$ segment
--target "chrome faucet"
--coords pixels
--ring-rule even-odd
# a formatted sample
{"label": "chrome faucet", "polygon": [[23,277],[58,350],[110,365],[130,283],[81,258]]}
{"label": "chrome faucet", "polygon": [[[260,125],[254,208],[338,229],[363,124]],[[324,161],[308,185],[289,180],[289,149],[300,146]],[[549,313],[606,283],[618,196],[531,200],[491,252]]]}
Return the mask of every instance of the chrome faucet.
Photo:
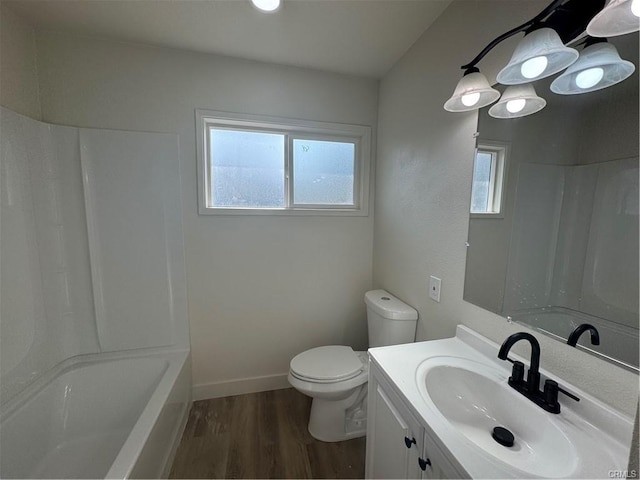
{"label": "chrome faucet", "polygon": [[572,332],[568,338],[567,344],[575,348],[580,336],[585,332],[589,330],[590,334],[591,345],[599,345],[600,343],[599,333],[597,329],[593,325],[584,323],[580,325]]}
{"label": "chrome faucet", "polygon": [[[562,393],[579,402],[579,398],[559,387],[556,381],[549,379],[545,380],[543,392],[539,390],[540,378],[539,368],[540,360],[540,345],[536,338],[531,334],[524,332],[519,332],[509,336],[503,343],[498,354],[499,359],[509,361],[513,363],[512,373],[508,380],[508,384],[517,391],[547,411],[556,414],[560,412],[560,405],[558,401],[558,393]],[[524,379],[524,363],[517,361],[513,361],[508,358],[508,354],[513,345],[521,340],[527,340],[531,345],[531,356],[529,369],[527,375],[526,382]]]}

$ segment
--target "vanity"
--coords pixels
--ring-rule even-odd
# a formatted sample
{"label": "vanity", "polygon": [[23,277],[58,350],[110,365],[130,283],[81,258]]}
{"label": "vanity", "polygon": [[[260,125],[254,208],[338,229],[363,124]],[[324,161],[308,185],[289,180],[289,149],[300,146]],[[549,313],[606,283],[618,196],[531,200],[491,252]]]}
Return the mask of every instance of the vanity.
{"label": "vanity", "polygon": [[530,361],[509,351],[508,361],[497,358],[500,346],[465,326],[458,325],[455,338],[369,349],[370,361],[365,478],[618,478],[626,471],[633,427],[632,420],[572,385],[540,370],[540,385],[558,385],[570,395],[560,392],[557,398],[560,413],[548,412],[508,384],[517,369],[512,371],[512,362],[522,362],[529,366]]}

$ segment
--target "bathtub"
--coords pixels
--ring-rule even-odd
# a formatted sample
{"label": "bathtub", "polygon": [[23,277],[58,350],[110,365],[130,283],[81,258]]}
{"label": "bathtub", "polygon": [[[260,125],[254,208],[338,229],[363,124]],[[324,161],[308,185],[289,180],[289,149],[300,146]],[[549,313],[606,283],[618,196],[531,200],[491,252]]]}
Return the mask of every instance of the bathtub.
{"label": "bathtub", "polygon": [[182,433],[191,403],[190,388],[190,362],[189,351],[159,351],[154,349],[147,352],[87,355],[68,359],[57,366],[3,407],[0,413],[0,478],[151,478],[166,477]]}

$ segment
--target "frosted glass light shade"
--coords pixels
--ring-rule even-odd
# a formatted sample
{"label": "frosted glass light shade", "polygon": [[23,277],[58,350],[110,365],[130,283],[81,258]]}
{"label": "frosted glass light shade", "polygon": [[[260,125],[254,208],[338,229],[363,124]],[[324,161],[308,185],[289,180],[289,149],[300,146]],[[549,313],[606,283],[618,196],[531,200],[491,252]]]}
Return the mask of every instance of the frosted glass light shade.
{"label": "frosted glass light shade", "polygon": [[538,112],[546,106],[546,101],[537,95],[534,88],[531,84],[520,85],[507,87],[498,103],[492,106],[489,110],[489,115],[495,118],[504,119],[522,117]]}
{"label": "frosted glass light shade", "polygon": [[634,32],[640,30],[640,0],[610,0],[606,6],[591,20],[586,30],[589,35],[595,37],[608,37],[617,36]]}
{"label": "frosted glass light shade", "polygon": [[608,43],[596,43],[583,49],[577,61],[573,64],[561,75],[552,82],[551,89],[554,93],[568,95],[586,93],[598,90],[617,84],[632,75],[635,70],[635,65],[631,62],[621,59],[615,47]]}
{"label": "frosted glass light shade", "polygon": [[579,54],[575,49],[564,46],[558,34],[552,28],[540,28],[526,35],[520,42],[516,48],[509,63],[499,73],[497,77],[498,82],[505,85],[516,85],[526,83],[553,75],[575,62]]}
{"label": "frosted glass light shade", "polygon": [[470,111],[481,108],[494,102],[500,97],[500,92],[490,86],[485,76],[478,72],[467,74],[459,81],[452,96],[444,105],[444,109],[451,112],[459,112]]}
{"label": "frosted glass light shade", "polygon": [[280,8],[281,4],[281,0],[251,0],[251,2],[255,7],[261,11],[270,13],[276,11]]}

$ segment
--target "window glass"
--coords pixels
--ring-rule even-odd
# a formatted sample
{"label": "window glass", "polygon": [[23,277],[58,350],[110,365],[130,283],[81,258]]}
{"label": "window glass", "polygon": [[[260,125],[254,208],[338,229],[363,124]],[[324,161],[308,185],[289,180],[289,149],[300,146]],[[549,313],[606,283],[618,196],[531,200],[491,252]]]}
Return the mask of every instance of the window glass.
{"label": "window glass", "polygon": [[368,216],[371,128],[366,126],[260,116],[196,109],[196,128],[198,172],[198,213],[204,215],[295,215]]}
{"label": "window glass", "polygon": [[211,194],[211,206],[218,207],[262,208],[285,207],[284,172],[285,150],[285,135],[279,134],[209,128],[210,140],[210,183],[213,187]]}
{"label": "window glass", "polygon": [[293,204],[322,205],[355,205],[354,189],[355,169],[355,143],[298,139],[293,139]]}
{"label": "window glass", "polygon": [[494,163],[494,153],[478,151],[475,158],[474,165],[472,190],[471,213],[486,213],[490,211],[491,194],[492,186],[492,167]]}

